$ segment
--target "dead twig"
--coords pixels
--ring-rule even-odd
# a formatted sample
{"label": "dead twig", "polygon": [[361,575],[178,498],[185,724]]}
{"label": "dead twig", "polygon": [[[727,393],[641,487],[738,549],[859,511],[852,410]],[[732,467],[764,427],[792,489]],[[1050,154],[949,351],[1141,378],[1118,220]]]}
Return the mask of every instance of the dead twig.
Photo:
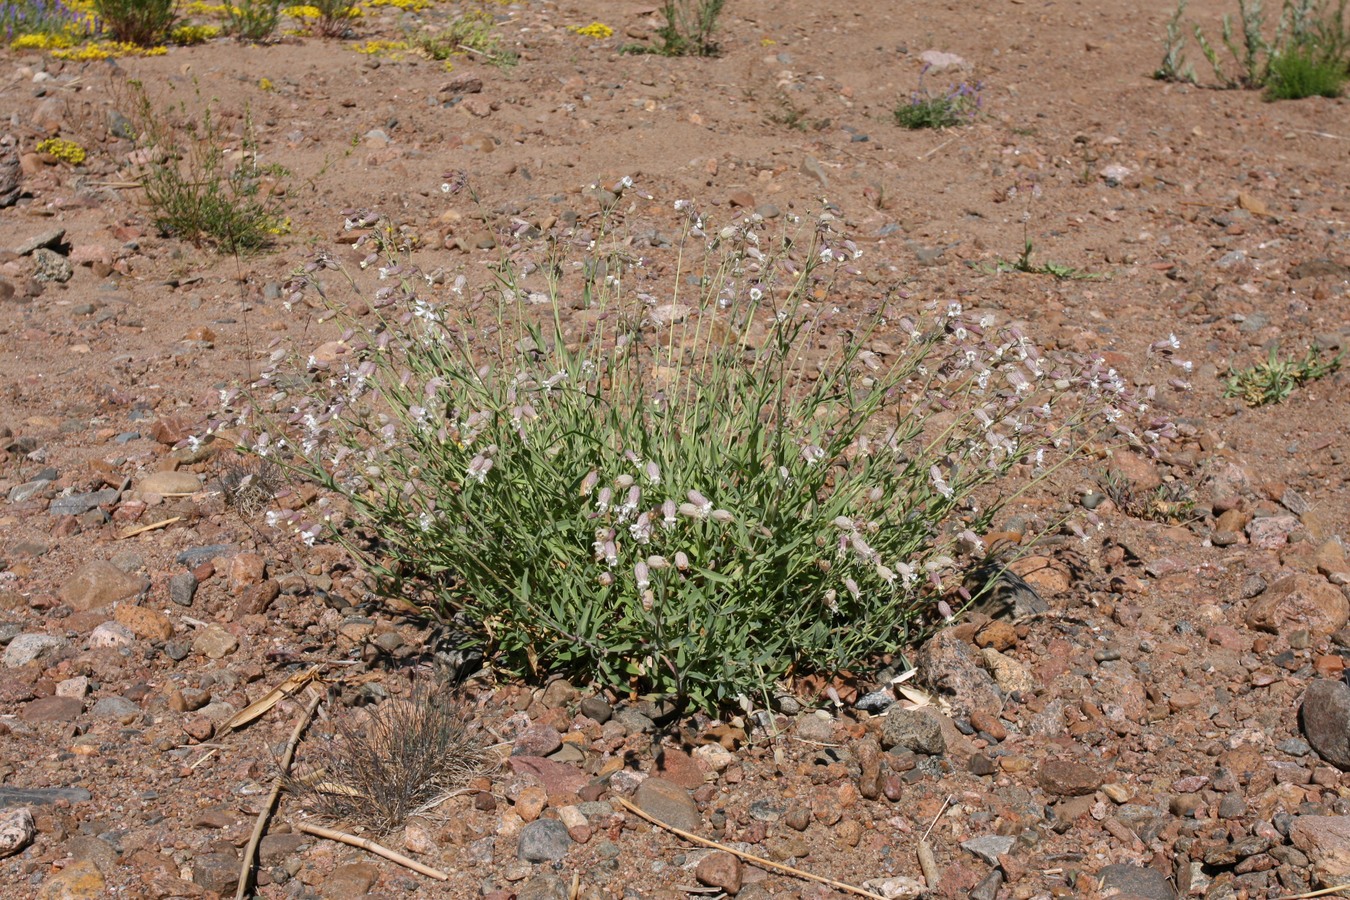
{"label": "dead twig", "polygon": [[315,695],[298,720],[287,744],[280,765],[280,771],[274,781],[273,789],[259,814],[243,857],[236,896],[236,900],[241,900],[248,895],[252,884],[253,870],[259,844],[264,834],[269,820],[276,808],[283,785],[285,775],[289,772],[301,735],[312,718],[324,695],[320,690]]}
{"label": "dead twig", "polygon": [[886,900],[882,896],[873,892],[822,876],[817,875],[743,852],[734,848],[693,834],[668,824],[650,815],[623,797],[615,798],[626,809],[653,824],[692,842],[731,854],[762,868],[778,871],[789,875],[824,884],[839,890],[875,900]]}
{"label": "dead twig", "polygon": [[1350,889],[1350,883],[1346,883],[1308,892],[1281,896],[1276,900],[1307,900],[1307,898],[1314,898],[1328,895]]}
{"label": "dead twig", "polygon": [[336,841],[366,850],[419,873],[443,881],[448,881],[450,876],[446,873],[425,865],[370,840],[313,824],[303,822],[294,824],[295,828],[302,832]]}
{"label": "dead twig", "polygon": [[126,539],[150,531],[166,527],[182,520],[182,516],[177,516],[134,528],[122,533],[121,538]]}

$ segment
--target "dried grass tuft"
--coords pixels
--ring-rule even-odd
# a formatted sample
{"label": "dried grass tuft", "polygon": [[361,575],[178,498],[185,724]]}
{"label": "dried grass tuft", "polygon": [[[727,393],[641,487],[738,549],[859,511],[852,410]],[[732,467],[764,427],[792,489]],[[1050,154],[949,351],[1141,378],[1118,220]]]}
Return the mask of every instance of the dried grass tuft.
{"label": "dried grass tuft", "polygon": [[314,815],[384,835],[402,827],[411,816],[428,812],[464,788],[472,779],[492,771],[498,764],[484,731],[475,724],[468,707],[447,692],[418,685],[407,698],[391,699],[379,705],[343,711],[333,718],[329,732],[310,742],[303,766],[287,779],[287,787]]}

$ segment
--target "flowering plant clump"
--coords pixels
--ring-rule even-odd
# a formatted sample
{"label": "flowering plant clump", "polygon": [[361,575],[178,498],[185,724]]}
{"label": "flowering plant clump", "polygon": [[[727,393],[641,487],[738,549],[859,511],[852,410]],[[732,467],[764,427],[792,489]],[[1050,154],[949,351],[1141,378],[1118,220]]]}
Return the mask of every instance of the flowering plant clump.
{"label": "flowering plant clump", "polygon": [[599,22],[594,22],[585,26],[570,26],[569,30],[580,36],[589,37],[599,40],[612,37],[614,33],[614,28]]}
{"label": "flowering plant clump", "polygon": [[192,24],[184,24],[174,28],[169,39],[176,44],[186,46],[204,43],[219,36],[222,30],[217,26]]}
{"label": "flowering plant clump", "polygon": [[899,105],[894,112],[897,123],[904,127],[912,129],[953,127],[968,124],[976,117],[982,104],[982,84],[962,82],[952,86],[943,94],[931,94],[923,82],[930,66],[926,64],[920,72],[919,88],[912,94],[908,103]]}
{"label": "flowering plant clump", "polygon": [[[422,273],[393,250],[395,232],[372,213],[354,212],[348,223],[384,284],[373,294],[374,325],[350,322],[340,341],[304,361],[305,379],[283,364],[266,373],[239,414],[251,450],[326,488],[332,500],[313,509],[269,514],[310,542],[329,536],[346,544],[378,578],[382,591],[477,628],[496,665],[517,673],[572,672],[620,690],[653,690],[706,710],[756,697],[792,672],[834,671],[901,648],[944,592],[955,589],[960,549],[975,547],[1001,504],[976,502],[1017,465],[1052,471],[1132,404],[1119,375],[1096,362],[1046,355],[1019,331],[944,303],[905,305],[892,295],[858,318],[835,307],[835,295],[860,254],[827,213],[809,234],[774,234],[755,216],[712,231],[689,202],[678,204],[687,222],[674,274],[656,275],[641,257],[595,249],[580,261],[553,257],[500,263],[484,285]],[[325,256],[306,266],[288,286],[289,303],[328,292],[323,280],[341,267]],[[624,246],[600,234],[589,247]]]}
{"label": "flowering plant clump", "polygon": [[75,142],[69,140],[56,138],[49,138],[38,143],[36,148],[38,152],[47,154],[60,161],[73,165],[79,165],[87,159],[87,152],[82,146]]}

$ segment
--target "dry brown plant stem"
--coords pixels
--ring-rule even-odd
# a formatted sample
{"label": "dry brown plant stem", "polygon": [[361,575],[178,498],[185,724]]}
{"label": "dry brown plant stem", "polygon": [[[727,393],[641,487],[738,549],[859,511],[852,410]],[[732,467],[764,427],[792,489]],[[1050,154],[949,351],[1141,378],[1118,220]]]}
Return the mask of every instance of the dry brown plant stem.
{"label": "dry brown plant stem", "polygon": [[1308,898],[1313,898],[1325,896],[1350,889],[1350,883],[1345,883],[1317,890],[1297,894],[1283,895],[1276,900],[1308,900]]}
{"label": "dry brown plant stem", "polygon": [[282,789],[285,775],[289,772],[301,735],[312,718],[324,695],[322,691],[317,691],[297,722],[285,749],[279,771],[268,799],[260,811],[243,857],[236,896],[236,900],[241,900],[249,894],[258,846],[264,834],[269,820],[276,808]]}
{"label": "dry brown plant stem", "polygon": [[886,900],[882,895],[838,881],[743,852],[734,848],[693,834],[668,824],[650,815],[623,797],[615,797],[617,801],[628,810],[651,823],[695,843],[729,853],[757,866],[823,884],[848,893],[877,900]]}
{"label": "dry brown plant stem", "polygon": [[443,881],[448,881],[450,876],[446,873],[425,865],[370,840],[310,823],[296,823],[293,827],[302,832],[336,841],[366,850],[419,873]]}

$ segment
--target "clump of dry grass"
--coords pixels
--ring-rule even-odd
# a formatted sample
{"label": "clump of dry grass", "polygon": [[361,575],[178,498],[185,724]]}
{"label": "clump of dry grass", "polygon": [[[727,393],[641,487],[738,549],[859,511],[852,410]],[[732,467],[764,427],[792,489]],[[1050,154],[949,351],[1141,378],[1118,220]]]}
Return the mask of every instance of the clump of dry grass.
{"label": "clump of dry grass", "polygon": [[311,743],[298,774],[286,777],[286,786],[316,816],[385,835],[403,826],[409,817],[429,811],[465,787],[471,779],[491,771],[497,765],[484,731],[476,726],[467,707],[446,692],[416,685],[409,697],[389,700],[378,706],[347,710],[332,718],[330,731]]}
{"label": "clump of dry grass", "polygon": [[223,463],[220,467],[218,482],[226,505],[245,515],[251,515],[266,507],[285,483],[283,473],[278,465],[266,458],[251,458],[245,462],[237,459]]}

